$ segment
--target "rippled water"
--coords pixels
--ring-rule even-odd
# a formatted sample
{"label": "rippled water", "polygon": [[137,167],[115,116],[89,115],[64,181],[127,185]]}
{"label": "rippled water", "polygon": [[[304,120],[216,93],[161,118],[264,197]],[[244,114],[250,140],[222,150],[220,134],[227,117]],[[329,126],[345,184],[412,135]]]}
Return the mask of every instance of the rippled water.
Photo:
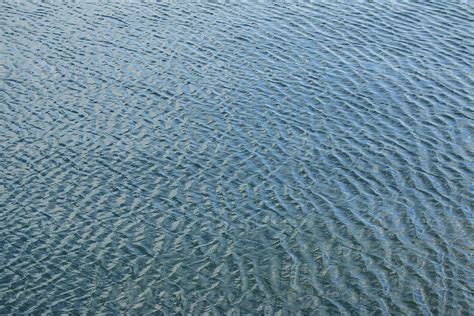
{"label": "rippled water", "polygon": [[35,3],[19,1],[0,4],[0,313],[143,313],[284,314],[338,313],[373,314],[474,314],[474,179],[473,175],[474,7],[468,1],[456,4],[260,2],[231,3]]}

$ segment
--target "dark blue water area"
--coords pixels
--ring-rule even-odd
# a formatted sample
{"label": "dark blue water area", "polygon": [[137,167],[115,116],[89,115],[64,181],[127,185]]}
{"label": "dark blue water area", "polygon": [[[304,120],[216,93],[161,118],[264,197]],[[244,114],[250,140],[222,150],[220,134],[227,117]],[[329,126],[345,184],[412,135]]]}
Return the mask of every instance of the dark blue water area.
{"label": "dark blue water area", "polygon": [[449,3],[264,1],[232,2],[40,2],[16,1],[0,3],[0,314],[91,314],[336,315],[474,315],[473,117],[474,113],[474,6],[467,1]]}

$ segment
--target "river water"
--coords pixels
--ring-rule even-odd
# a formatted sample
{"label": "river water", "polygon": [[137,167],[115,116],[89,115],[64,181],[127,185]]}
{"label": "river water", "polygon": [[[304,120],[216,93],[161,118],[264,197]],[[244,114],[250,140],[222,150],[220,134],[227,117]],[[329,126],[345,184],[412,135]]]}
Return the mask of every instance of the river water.
{"label": "river water", "polygon": [[102,2],[66,3],[14,1],[0,4],[0,314],[52,313],[161,314],[361,314],[474,315],[474,179],[473,174],[474,8],[472,3],[350,3],[265,1],[192,3],[188,2]]}

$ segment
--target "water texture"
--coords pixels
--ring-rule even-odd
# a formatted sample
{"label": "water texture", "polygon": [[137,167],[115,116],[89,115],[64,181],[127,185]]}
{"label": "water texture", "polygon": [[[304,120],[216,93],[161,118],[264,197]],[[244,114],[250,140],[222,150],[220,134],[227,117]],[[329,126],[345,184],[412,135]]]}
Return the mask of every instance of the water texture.
{"label": "water texture", "polygon": [[359,314],[474,315],[474,179],[473,175],[474,7],[471,3],[371,3],[253,2],[237,3],[135,2],[34,3],[19,1],[0,4],[0,314],[57,313],[158,314]]}

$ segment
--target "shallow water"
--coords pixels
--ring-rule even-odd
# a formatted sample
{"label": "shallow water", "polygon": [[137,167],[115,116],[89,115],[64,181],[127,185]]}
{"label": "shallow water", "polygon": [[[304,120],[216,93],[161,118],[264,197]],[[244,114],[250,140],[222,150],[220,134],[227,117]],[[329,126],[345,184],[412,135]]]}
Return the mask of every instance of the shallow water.
{"label": "shallow water", "polygon": [[474,68],[473,6],[466,2],[458,4],[353,4],[264,2],[191,4],[187,3],[54,4],[19,1],[0,4],[0,313],[143,313],[286,314],[336,313],[373,314],[474,314],[473,115]]}

